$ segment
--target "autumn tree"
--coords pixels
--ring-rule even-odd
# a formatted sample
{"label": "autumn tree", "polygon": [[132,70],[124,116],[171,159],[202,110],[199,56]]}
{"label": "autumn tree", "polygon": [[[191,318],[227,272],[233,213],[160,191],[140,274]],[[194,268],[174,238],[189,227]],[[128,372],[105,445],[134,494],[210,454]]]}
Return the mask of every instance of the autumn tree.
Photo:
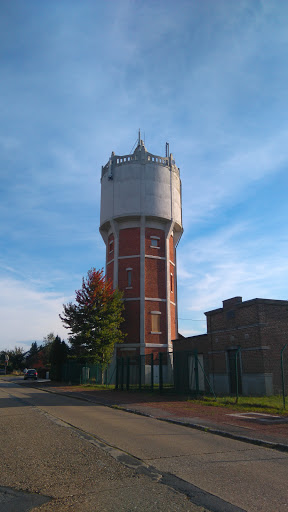
{"label": "autumn tree", "polygon": [[72,350],[79,360],[100,364],[103,370],[108,365],[112,358],[115,343],[120,343],[124,341],[124,335],[121,331],[120,326],[124,320],[122,315],[124,307],[122,300],[122,295],[118,290],[114,290],[111,281],[107,280],[102,270],[97,270],[93,268],[88,271],[87,277],[82,279],[82,288],[76,292],[76,305],[71,302],[63,306],[64,310],[60,316],[65,328],[69,329],[69,340]]}

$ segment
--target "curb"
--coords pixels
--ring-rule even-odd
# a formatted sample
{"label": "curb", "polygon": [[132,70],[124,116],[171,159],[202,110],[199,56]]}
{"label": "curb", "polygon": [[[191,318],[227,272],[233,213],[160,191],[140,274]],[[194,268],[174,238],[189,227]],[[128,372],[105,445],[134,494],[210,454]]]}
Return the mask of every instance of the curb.
{"label": "curb", "polygon": [[48,393],[56,394],[68,397],[76,398],[76,399],[96,404],[134,414],[150,418],[156,419],[156,420],[183,426],[208,433],[255,445],[283,452],[288,452],[288,445],[280,443],[276,443],[255,438],[252,438],[238,434],[231,433],[226,430],[217,429],[210,427],[180,420],[158,417],[144,412],[131,409],[115,404],[109,404],[81,396],[77,396],[72,393],[59,392],[41,388],[39,388]]}

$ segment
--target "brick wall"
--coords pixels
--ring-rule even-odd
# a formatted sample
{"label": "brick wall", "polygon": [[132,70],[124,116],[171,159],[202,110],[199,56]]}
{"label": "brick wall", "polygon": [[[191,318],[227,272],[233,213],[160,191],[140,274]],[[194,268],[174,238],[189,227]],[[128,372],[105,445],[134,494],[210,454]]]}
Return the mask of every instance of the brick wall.
{"label": "brick wall", "polygon": [[[223,302],[223,307],[206,313],[208,335],[189,337],[191,338],[175,340],[173,344],[173,351],[193,350],[197,348],[199,353],[203,353],[209,360],[209,371],[215,374],[230,373],[227,363],[228,351],[240,348],[241,371],[242,375],[268,375],[273,374],[273,393],[281,393],[281,350],[287,341],[288,335],[288,301],[261,299],[253,299],[242,303],[238,297],[231,300]],[[288,371],[288,354],[287,356],[286,367]]]}
{"label": "brick wall", "polygon": [[154,259],[150,258],[145,258],[145,297],[166,299],[166,277],[165,260]]}
{"label": "brick wall", "polygon": [[221,309],[213,311],[207,313],[207,321],[208,333],[218,331],[237,328],[241,327],[254,325],[259,323],[258,312],[257,304],[251,304],[241,303],[236,305],[228,307]]}
{"label": "brick wall", "polygon": [[[158,301],[145,301],[144,321],[145,343],[167,344],[167,304],[166,300],[167,284],[167,278],[169,283],[169,297],[173,304],[170,304],[171,332],[171,338],[176,338],[176,269],[174,263],[175,257],[174,240],[172,235],[168,241],[169,247],[168,251],[170,262],[166,268],[166,246],[165,229],[145,228],[145,288],[144,293],[146,298],[163,299]],[[141,261],[140,254],[140,227],[119,229],[118,288],[124,293],[125,315],[125,321],[122,325],[123,330],[128,334],[124,343],[140,343],[140,265]],[[114,269],[115,240],[114,235],[109,234],[106,252],[107,256],[107,277],[113,279]],[[160,334],[151,334],[152,329],[151,322],[151,311],[160,311]],[[132,280],[129,287],[127,269],[132,269]],[[147,347],[144,352],[150,353],[152,349]]]}
{"label": "brick wall", "polygon": [[140,254],[140,228],[134,227],[136,228],[131,228],[121,229],[119,233],[119,256],[138,255]]}
{"label": "brick wall", "polygon": [[176,300],[176,283],[175,266],[170,263],[170,280],[169,278],[170,286],[170,300],[173,302],[177,301]]}
{"label": "brick wall", "polygon": [[[119,248],[118,271],[118,286],[124,295],[124,299],[130,299],[132,298],[139,299],[140,295],[140,257],[132,258],[128,256],[140,255],[140,228],[136,227],[134,228],[127,228],[119,230]],[[127,333],[125,343],[140,343],[140,300],[130,301],[124,301],[125,311],[125,321],[122,325],[123,331]],[[128,269],[131,269],[131,286],[128,286]]]}
{"label": "brick wall", "polygon": [[124,343],[140,343],[140,301],[125,301],[125,307],[124,316],[125,320],[122,325],[123,331],[127,333]]}
{"label": "brick wall", "polygon": [[[277,304],[267,300],[259,304],[259,317],[261,320],[261,337],[263,346],[267,346],[271,349],[264,352],[264,366],[265,372],[273,373],[273,382],[275,392],[282,392],[281,366],[281,350],[288,340],[288,301],[279,301]],[[286,385],[288,384],[288,348],[286,348],[284,361],[285,363]]]}
{"label": "brick wall", "polygon": [[170,310],[171,328],[171,339],[175,339],[177,335],[176,328],[176,305],[175,307],[172,303],[170,306]]}
{"label": "brick wall", "polygon": [[170,261],[174,262],[175,264],[174,249],[174,240],[173,235],[171,235],[169,241],[169,257]]}
{"label": "brick wall", "polygon": [[110,234],[108,238],[108,242],[106,248],[106,261],[109,262],[114,259],[114,248],[115,250],[114,243],[115,243],[113,234]]}
{"label": "brick wall", "polygon": [[108,264],[107,265],[106,274],[107,278],[111,280],[113,284],[114,265],[114,261],[113,261]]}
{"label": "brick wall", "polygon": [[[119,290],[124,291],[124,298],[128,298],[137,297],[137,299],[140,295],[140,257],[136,258],[119,259],[118,264],[118,284]],[[128,287],[128,273],[127,269],[131,269],[131,285],[132,286]]]}
{"label": "brick wall", "polygon": [[[156,256],[160,257],[164,257],[166,256],[165,251],[165,235],[164,231],[159,229],[153,228],[146,228],[145,231],[145,254],[148,255]],[[158,237],[156,238],[158,245],[158,247],[151,246],[151,237]]]}

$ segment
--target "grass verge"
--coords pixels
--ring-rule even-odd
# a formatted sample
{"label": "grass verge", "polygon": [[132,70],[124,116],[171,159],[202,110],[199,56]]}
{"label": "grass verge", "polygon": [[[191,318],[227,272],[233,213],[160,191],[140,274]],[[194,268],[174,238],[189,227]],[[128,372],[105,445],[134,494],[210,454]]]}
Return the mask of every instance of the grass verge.
{"label": "grass verge", "polygon": [[[214,398],[215,397],[204,396],[199,399],[193,399],[189,398],[188,401],[192,403],[215,407],[223,407],[241,411],[244,412],[255,412],[280,415],[284,415],[288,416],[288,410],[283,408],[283,399],[281,395],[275,395],[277,396],[259,397],[244,397],[240,396],[237,404],[235,397],[226,396]],[[288,408],[288,402],[286,406]]]}

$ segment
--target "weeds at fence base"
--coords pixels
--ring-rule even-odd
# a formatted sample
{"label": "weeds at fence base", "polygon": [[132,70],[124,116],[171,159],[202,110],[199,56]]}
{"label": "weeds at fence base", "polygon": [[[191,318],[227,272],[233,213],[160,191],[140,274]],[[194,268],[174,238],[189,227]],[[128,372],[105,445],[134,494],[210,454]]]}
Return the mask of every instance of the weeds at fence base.
{"label": "weeds at fence base", "polygon": [[238,403],[235,402],[235,397],[227,396],[223,396],[215,398],[211,396],[204,396],[198,399],[194,397],[189,397],[188,400],[191,404],[195,403],[207,406],[218,407],[224,407],[245,412],[257,412],[271,414],[284,415],[288,416],[288,411],[283,409],[282,395],[275,395],[275,396],[263,397],[244,397],[242,396],[238,397]]}
{"label": "weeds at fence base", "polygon": [[[83,389],[91,391],[114,391],[115,393],[123,391],[126,393],[132,393],[149,394],[153,395],[154,394],[170,394],[174,396],[176,395],[173,385],[165,384],[161,390],[159,385],[155,384],[152,391],[150,385],[143,385],[140,390],[137,385],[129,385],[129,392],[125,389],[121,391],[121,388],[115,389],[115,385],[107,384],[98,384],[91,382],[93,383],[87,383],[85,384],[83,383],[76,386],[80,389]],[[179,397],[180,400],[187,399],[184,397]]]}
{"label": "weeds at fence base", "polygon": [[79,386],[80,388],[92,390],[96,390],[103,391],[108,390],[106,391],[114,390],[115,388],[115,386],[110,384],[98,384],[91,382],[93,383],[81,384]]}

